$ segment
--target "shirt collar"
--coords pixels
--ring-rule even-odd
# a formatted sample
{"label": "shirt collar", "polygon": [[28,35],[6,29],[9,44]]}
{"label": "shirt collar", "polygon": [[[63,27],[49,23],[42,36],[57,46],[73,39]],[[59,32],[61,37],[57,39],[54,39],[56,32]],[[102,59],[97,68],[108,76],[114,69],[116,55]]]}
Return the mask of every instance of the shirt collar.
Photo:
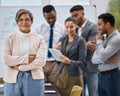
{"label": "shirt collar", "polygon": [[86,24],[88,20],[86,19],[82,26],[81,27],[81,28],[85,27]]}
{"label": "shirt collar", "polygon": [[[48,27],[50,28],[50,24],[46,22],[45,23],[47,26]],[[53,27],[54,29],[56,25],[56,24],[56,21]]]}
{"label": "shirt collar", "polygon": [[23,37],[28,37],[34,32],[24,33],[20,31],[16,32],[18,33],[18,36]]}

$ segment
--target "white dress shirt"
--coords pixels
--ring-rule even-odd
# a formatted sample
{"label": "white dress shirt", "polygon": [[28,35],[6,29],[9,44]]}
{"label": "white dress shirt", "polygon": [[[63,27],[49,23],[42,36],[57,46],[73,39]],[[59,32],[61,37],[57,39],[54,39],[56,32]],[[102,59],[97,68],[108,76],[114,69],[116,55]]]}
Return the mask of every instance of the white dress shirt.
{"label": "white dress shirt", "polygon": [[[44,37],[47,49],[48,51],[49,40],[50,30],[50,26],[47,22],[43,22],[45,23],[39,24],[35,29],[34,27],[33,32],[35,32],[43,36]],[[63,26],[58,23],[55,23],[54,27],[53,28],[53,48],[54,48],[56,44],[57,44],[61,36],[63,36],[65,34],[65,30]],[[53,57],[51,58],[47,58],[47,61],[51,61],[55,60]]]}
{"label": "white dress shirt", "polygon": [[85,20],[84,24],[80,27],[78,27],[78,35],[81,36],[82,32],[82,30],[86,24],[87,22],[87,20]]}

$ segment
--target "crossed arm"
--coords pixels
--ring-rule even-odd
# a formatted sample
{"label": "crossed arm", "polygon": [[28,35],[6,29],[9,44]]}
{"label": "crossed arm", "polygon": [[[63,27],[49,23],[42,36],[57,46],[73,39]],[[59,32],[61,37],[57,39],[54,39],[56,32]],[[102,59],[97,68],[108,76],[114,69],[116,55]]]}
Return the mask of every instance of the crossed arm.
{"label": "crossed arm", "polygon": [[17,70],[24,71],[26,71],[39,68],[44,66],[46,61],[46,48],[45,44],[44,39],[41,39],[39,48],[38,48],[36,53],[34,54],[25,55],[21,56],[16,55],[12,55],[11,48],[8,41],[6,40],[5,39],[4,46],[4,51],[3,49],[4,53],[3,51],[4,55],[3,53],[4,62],[7,66]]}
{"label": "crossed arm", "polygon": [[98,35],[96,36],[97,44],[96,49],[94,53],[92,58],[92,62],[95,64],[100,64],[106,61],[108,61],[114,63],[116,61],[117,57],[117,55],[116,54],[119,49],[119,47],[120,43],[118,38],[114,38],[110,39],[109,40],[106,47],[104,48],[103,43],[104,37],[102,35]]}

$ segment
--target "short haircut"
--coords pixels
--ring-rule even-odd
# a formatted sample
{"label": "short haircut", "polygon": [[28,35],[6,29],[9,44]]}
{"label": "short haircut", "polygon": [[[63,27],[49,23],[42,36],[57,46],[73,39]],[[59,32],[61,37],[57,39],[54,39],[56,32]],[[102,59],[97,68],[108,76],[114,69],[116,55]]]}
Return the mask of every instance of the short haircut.
{"label": "short haircut", "polygon": [[28,14],[29,15],[32,22],[33,22],[33,17],[32,13],[28,10],[24,9],[19,9],[16,14],[15,19],[16,22],[18,22],[18,20],[22,14]]}
{"label": "short haircut", "polygon": [[104,23],[105,23],[109,22],[110,24],[110,25],[114,27],[115,25],[115,19],[113,15],[109,13],[104,13],[100,15],[99,14],[98,19],[102,19]]}
{"label": "short haircut", "polygon": [[81,5],[77,5],[73,6],[70,10],[70,13],[74,11],[82,11],[80,10],[84,11],[84,7]]}
{"label": "short haircut", "polygon": [[43,14],[46,13],[50,13],[51,11],[55,11],[56,13],[54,6],[50,5],[47,5],[43,7]]}

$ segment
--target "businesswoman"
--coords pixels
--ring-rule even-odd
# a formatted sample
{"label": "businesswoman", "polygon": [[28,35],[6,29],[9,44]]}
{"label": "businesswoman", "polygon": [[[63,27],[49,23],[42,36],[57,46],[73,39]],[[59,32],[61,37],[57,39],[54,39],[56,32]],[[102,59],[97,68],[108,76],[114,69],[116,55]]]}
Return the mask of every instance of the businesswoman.
{"label": "businesswoman", "polygon": [[16,15],[15,19],[18,27],[18,31],[15,32],[6,36],[3,44],[3,54],[4,62],[6,66],[6,72],[4,78],[5,83],[4,84],[4,96],[43,96],[44,94],[44,75],[42,67],[45,65],[46,57],[46,49],[44,40],[42,36],[37,36],[33,31],[32,33],[30,29],[33,22],[33,16],[31,12],[27,10],[23,9],[20,9],[16,14]]}
{"label": "businesswoman", "polygon": [[[65,26],[67,34],[68,35],[64,36],[61,38],[60,39],[61,44],[60,49],[62,53],[64,56],[59,57],[61,58],[61,62],[59,63],[58,72],[57,87],[62,96],[70,96],[72,89],[75,85],[81,86],[83,90],[83,81],[82,72],[81,68],[85,66],[84,65],[86,60],[86,45],[85,41],[82,37],[77,35],[77,25],[76,21],[72,17],[68,17],[65,21]],[[83,91],[81,95],[78,96],[82,96],[83,95]],[[74,96],[76,96],[75,94]]]}

